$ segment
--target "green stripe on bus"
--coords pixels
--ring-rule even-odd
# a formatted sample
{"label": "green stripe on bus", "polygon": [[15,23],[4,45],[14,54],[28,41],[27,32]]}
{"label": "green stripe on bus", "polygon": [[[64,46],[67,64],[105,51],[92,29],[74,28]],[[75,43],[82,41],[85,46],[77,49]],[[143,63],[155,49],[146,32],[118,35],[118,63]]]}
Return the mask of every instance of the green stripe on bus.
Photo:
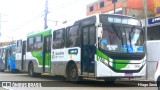
{"label": "green stripe on bus", "polygon": [[[112,67],[117,70],[122,70],[120,69],[124,68],[129,64],[130,60],[114,59],[113,58],[112,65],[113,63]],[[102,58],[103,58],[108,61],[109,59],[109,57],[100,51],[101,50],[96,49],[97,55],[97,61],[99,61],[101,57]]]}

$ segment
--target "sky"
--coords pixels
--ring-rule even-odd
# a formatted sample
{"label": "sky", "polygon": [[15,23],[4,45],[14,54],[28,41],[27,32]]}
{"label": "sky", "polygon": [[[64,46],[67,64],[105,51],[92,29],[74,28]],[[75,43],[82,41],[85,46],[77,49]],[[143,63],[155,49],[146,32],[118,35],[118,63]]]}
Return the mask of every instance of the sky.
{"label": "sky", "polygon": [[[0,0],[0,14],[1,16],[0,21],[1,19],[0,26],[0,31],[1,33],[0,42],[6,41],[17,40],[23,38],[27,35],[27,33],[33,32],[40,31],[44,30],[44,17],[45,1],[47,0]],[[60,25],[63,21],[67,20],[68,21],[73,21],[77,20],[86,16],[86,5],[96,1],[98,0],[48,0],[48,11],[49,9],[48,18],[48,27],[54,27],[56,24],[55,22],[57,21],[57,25]]]}

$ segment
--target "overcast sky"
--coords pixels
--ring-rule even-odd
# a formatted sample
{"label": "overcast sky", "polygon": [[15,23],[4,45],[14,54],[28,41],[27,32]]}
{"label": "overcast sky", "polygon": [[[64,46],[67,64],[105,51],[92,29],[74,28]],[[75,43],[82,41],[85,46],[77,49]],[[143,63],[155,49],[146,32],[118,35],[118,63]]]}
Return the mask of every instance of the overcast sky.
{"label": "overcast sky", "polygon": [[[0,38],[0,42],[8,40],[7,41],[12,40],[11,36],[14,39],[18,39],[23,37],[28,33],[34,31],[36,31],[43,30],[44,26],[44,16],[45,0],[0,0],[0,5],[1,23],[1,30],[2,34]],[[55,21],[58,21],[58,25],[60,25],[64,20],[73,21],[81,18],[86,16],[86,5],[97,0],[48,0],[48,6],[49,10],[48,19],[48,26],[51,27],[55,26]]]}

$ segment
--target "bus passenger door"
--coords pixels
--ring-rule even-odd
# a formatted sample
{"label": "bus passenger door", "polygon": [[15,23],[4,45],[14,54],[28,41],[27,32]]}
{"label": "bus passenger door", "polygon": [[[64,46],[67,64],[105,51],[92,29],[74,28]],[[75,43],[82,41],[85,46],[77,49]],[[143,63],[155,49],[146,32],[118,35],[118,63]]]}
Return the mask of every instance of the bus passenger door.
{"label": "bus passenger door", "polygon": [[25,65],[24,67],[25,63],[24,65],[25,61],[23,61],[27,58],[25,58],[26,54],[26,41],[23,41],[22,44],[22,57],[21,66],[21,70],[24,70]]}
{"label": "bus passenger door", "polygon": [[94,76],[95,74],[94,75],[95,71],[95,61],[94,63],[95,56],[94,58],[95,54],[95,49],[96,51],[95,44],[95,39],[96,41],[95,36],[96,38],[95,34],[96,36],[95,31],[95,26],[90,26],[82,28],[82,34],[81,39],[82,37],[81,50],[81,56],[82,54],[81,59],[81,65],[82,75],[86,75],[87,73],[87,76]]}
{"label": "bus passenger door", "polygon": [[47,36],[45,36],[44,39],[44,44],[43,47],[44,45],[43,50],[43,72],[50,72],[51,68],[51,35]]}

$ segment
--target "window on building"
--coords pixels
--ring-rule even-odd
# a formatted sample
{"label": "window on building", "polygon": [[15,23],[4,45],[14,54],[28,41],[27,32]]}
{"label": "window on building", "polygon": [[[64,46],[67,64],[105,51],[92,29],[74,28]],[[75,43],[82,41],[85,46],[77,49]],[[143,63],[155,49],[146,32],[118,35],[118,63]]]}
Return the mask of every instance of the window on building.
{"label": "window on building", "polygon": [[100,8],[103,8],[104,6],[104,1],[100,2]]}
{"label": "window on building", "polygon": [[72,47],[79,46],[80,45],[79,34],[79,27],[77,24],[76,26],[72,26],[67,28],[67,34],[66,47]]}
{"label": "window on building", "polygon": [[90,6],[90,11],[91,13],[94,9],[93,6]]}
{"label": "window on building", "polygon": [[157,8],[157,13],[160,13],[160,7]]}
{"label": "window on building", "polygon": [[65,35],[65,31],[64,30],[66,29],[59,29],[61,30],[57,30],[53,32],[53,43],[52,48],[54,49],[58,49],[63,48],[65,43],[64,42],[65,37],[64,39]]}
{"label": "window on building", "polygon": [[28,52],[33,50],[34,48],[34,37],[31,37],[27,39],[27,50]]}
{"label": "window on building", "polygon": [[36,50],[42,50],[42,35],[39,35],[35,36],[35,37],[34,50],[38,51]]}

